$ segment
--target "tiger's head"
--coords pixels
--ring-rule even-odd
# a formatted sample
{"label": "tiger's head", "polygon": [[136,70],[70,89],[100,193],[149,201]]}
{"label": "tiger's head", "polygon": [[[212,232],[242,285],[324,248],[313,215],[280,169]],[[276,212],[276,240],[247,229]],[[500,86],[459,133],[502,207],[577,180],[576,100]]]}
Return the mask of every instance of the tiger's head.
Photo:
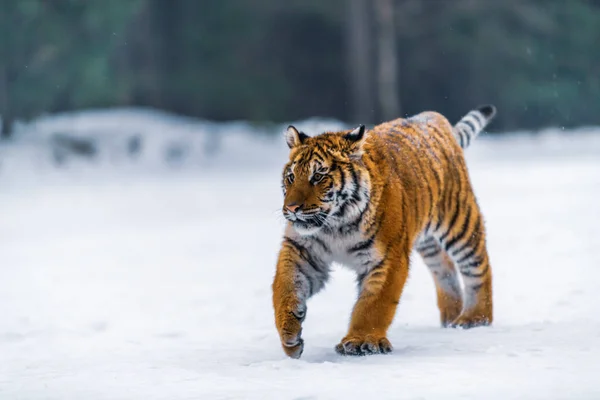
{"label": "tiger's head", "polygon": [[369,174],[362,161],[362,147],[366,137],[363,124],[352,131],[327,132],[312,138],[291,125],[284,134],[290,150],[289,162],[283,168],[282,187],[284,195],[283,215],[300,235],[311,235],[323,228],[333,228],[354,222],[359,218],[369,201],[370,181]]}

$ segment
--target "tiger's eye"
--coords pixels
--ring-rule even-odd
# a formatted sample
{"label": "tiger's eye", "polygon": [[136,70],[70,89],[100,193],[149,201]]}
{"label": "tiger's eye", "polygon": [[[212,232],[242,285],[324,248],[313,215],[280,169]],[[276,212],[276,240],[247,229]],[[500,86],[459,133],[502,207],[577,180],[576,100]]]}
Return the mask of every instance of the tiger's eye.
{"label": "tiger's eye", "polygon": [[319,173],[315,173],[313,176],[313,181],[318,182],[324,177],[323,175]]}
{"label": "tiger's eye", "polygon": [[287,180],[289,184],[292,184],[294,182],[294,178],[295,178],[293,173],[291,173],[287,175]]}

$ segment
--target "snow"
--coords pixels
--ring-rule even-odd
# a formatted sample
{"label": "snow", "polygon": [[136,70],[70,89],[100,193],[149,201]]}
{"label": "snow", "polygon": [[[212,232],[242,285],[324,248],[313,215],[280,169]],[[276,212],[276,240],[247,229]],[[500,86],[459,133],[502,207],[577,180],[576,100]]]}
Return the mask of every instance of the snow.
{"label": "snow", "polygon": [[[216,154],[202,158],[208,123],[131,110],[48,117],[24,127],[19,139],[0,148],[0,316],[0,399],[326,399],[375,397],[397,399],[517,399],[600,398],[600,337],[599,256],[600,129],[587,128],[572,132],[550,130],[539,135],[509,135],[498,138],[482,135],[466,153],[476,193],[486,218],[494,277],[495,319],[493,327],[465,330],[439,329],[433,281],[418,256],[413,257],[410,277],[388,337],[396,348],[392,355],[355,358],[339,357],[332,348],[344,334],[356,294],[353,275],[338,267],[325,291],[311,299],[304,327],[305,351],[300,361],[284,357],[273,323],[270,289],[283,223],[279,213],[281,198],[279,183],[280,165],[287,155],[283,137],[250,136],[261,129],[242,123],[215,126],[225,135]],[[123,129],[104,141],[102,155],[93,161],[77,160],[55,169],[46,138],[57,130],[100,136],[116,127]],[[151,144],[136,162],[108,156],[125,133],[141,133]],[[199,143],[176,168],[160,156],[173,138],[185,145]],[[335,122],[312,122],[304,128],[309,132]]]}

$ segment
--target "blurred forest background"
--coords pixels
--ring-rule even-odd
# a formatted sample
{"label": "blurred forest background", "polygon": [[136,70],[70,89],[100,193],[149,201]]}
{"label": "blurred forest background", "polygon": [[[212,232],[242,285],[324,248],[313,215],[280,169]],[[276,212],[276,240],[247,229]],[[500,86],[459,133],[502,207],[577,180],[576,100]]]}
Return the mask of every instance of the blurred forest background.
{"label": "blurred forest background", "polygon": [[316,116],[337,118],[346,122],[373,123],[434,108],[454,120],[480,103],[495,103],[500,110],[496,130],[600,124],[600,0],[187,0],[0,0],[0,111],[3,137],[10,137],[14,121],[60,111],[123,106],[143,106],[213,120],[287,121]]}

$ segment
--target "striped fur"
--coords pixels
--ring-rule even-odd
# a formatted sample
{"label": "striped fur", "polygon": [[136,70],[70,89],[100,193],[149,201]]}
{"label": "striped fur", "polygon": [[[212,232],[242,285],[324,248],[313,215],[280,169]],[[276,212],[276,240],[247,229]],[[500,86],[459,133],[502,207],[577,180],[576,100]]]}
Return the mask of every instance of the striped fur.
{"label": "striped fur", "polygon": [[453,131],[455,137],[462,149],[466,149],[477,136],[488,124],[492,120],[496,113],[495,107],[491,105],[485,105],[471,111],[466,115],[454,126]]}
{"label": "striped fur", "polygon": [[[491,272],[485,241],[484,223],[470,184],[462,150],[493,116],[494,107],[488,106],[471,112],[454,127],[439,113],[425,112],[407,119],[399,119],[381,124],[368,131],[362,125],[351,131],[329,132],[311,137],[291,127],[286,131],[286,141],[290,148],[290,159],[283,169],[282,186],[284,197],[283,213],[287,221],[273,285],[275,321],[285,353],[291,357],[300,357],[304,346],[300,331],[307,311],[306,301],[324,287],[330,275],[330,266],[337,261],[356,272],[359,294],[352,315],[348,332],[335,349],[342,354],[353,355],[389,352],[393,349],[386,336],[407,278],[410,253],[416,248],[429,268],[435,281],[442,326],[470,327],[490,324],[493,318]],[[459,274],[463,281],[464,290],[459,283]]]}

